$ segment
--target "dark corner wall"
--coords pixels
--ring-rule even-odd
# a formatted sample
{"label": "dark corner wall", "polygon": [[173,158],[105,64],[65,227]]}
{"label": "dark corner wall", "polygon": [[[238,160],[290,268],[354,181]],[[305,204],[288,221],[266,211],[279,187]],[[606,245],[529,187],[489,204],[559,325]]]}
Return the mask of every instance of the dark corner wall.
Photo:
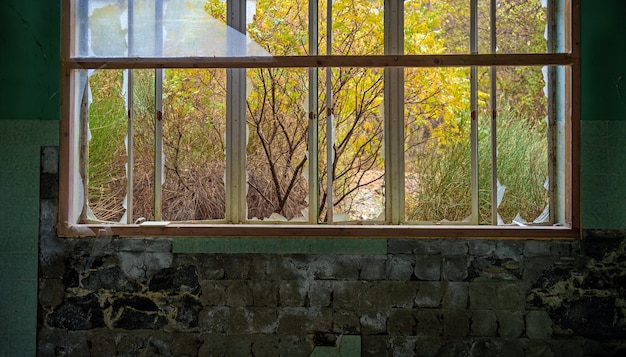
{"label": "dark corner wall", "polygon": [[2,45],[0,133],[0,341],[0,356],[138,356],[198,356],[221,355],[244,356],[413,356],[626,356],[626,138],[626,41],[626,3],[621,0],[582,1],[583,66],[582,79],[582,171],[583,239],[579,241],[523,241],[449,239],[409,240],[214,239],[59,239],[54,232],[58,195],[59,44],[60,0],[7,0],[0,7]]}

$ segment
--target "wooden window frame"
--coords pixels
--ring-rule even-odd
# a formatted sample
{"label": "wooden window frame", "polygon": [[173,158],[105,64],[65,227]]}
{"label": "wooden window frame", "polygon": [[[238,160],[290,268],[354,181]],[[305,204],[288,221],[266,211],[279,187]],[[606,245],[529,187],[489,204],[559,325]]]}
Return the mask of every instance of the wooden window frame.
{"label": "wooden window frame", "polygon": [[[71,56],[71,39],[74,26],[70,10],[75,0],[63,0],[62,81],[62,118],[60,124],[60,138],[61,158],[59,212],[57,231],[60,236],[73,237],[107,235],[127,237],[297,237],[394,238],[491,238],[572,239],[581,237],[580,180],[580,0],[565,0],[565,53],[527,54],[492,54],[416,55],[335,56],[331,55],[252,57],[122,58],[77,58]],[[71,141],[77,129],[70,123],[75,111],[73,106],[75,73],[77,69],[106,68],[111,69],[210,68],[277,68],[281,67],[304,68],[338,67],[391,68],[420,67],[531,66],[564,66],[566,75],[565,94],[565,174],[565,224],[560,226],[532,226],[428,225],[394,224],[389,225],[317,224],[188,224],[172,222],[156,223],[151,225],[129,224],[112,225],[106,224],[76,224],[69,222],[74,182],[73,170],[75,150]]]}

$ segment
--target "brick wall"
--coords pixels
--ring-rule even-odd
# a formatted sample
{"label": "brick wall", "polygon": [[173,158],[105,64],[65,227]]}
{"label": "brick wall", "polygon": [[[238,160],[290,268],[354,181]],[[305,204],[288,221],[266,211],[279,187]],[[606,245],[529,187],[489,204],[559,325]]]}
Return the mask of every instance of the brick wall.
{"label": "brick wall", "polygon": [[[426,356],[548,356],[619,355],[626,352],[626,278],[625,239],[622,231],[587,231],[582,241],[485,240],[475,239],[387,240],[386,254],[174,253],[171,239],[58,239],[52,228],[56,211],[56,193],[42,189],[40,238],[39,315],[38,353],[43,356],[66,355],[120,355],[197,356],[220,355],[247,356],[411,355]],[[43,173],[42,186],[55,177]]]}

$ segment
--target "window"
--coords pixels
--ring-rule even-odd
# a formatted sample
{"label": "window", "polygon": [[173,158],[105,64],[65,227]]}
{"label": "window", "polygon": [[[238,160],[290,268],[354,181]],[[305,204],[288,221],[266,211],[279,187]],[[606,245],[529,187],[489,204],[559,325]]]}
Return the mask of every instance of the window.
{"label": "window", "polygon": [[72,0],[64,3],[64,96],[62,127],[62,169],[59,235],[69,236],[94,235],[102,228],[115,235],[217,236],[494,237],[577,237],[579,228],[579,109],[578,0],[405,1],[383,0],[284,1],[258,0]]}

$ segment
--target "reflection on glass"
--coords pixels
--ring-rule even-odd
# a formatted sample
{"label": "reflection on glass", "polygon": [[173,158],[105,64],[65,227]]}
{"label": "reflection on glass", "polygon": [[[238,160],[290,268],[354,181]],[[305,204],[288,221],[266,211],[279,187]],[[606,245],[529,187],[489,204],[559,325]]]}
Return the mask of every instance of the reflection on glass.
{"label": "reflection on glass", "polygon": [[75,33],[76,40],[74,54],[78,57],[223,57],[259,56],[266,57],[271,56],[265,49],[245,35],[205,12],[205,0],[136,0],[131,2],[114,0],[91,0],[78,2]]}

